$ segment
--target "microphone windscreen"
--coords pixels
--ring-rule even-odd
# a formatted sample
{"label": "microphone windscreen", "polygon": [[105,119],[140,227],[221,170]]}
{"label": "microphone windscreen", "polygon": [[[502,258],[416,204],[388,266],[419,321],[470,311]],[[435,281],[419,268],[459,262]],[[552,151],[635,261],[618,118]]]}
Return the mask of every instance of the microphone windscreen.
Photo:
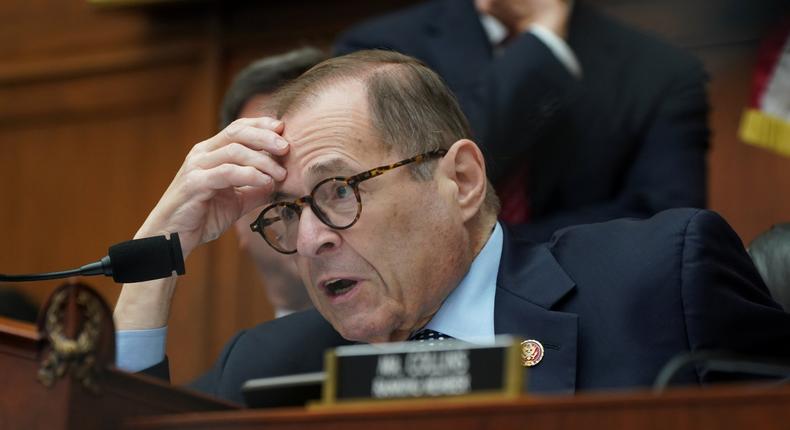
{"label": "microphone windscreen", "polygon": [[112,275],[114,280],[119,283],[131,283],[171,277],[173,271],[180,275],[185,273],[183,257],[177,233],[172,233],[170,241],[164,236],[152,237],[127,241],[112,246],[109,250],[109,257],[112,268]]}

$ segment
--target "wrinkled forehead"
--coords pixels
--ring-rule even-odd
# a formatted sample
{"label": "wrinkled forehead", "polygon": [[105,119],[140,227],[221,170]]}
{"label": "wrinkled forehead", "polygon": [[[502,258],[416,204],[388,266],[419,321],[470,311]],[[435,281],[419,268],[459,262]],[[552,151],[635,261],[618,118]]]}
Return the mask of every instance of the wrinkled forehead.
{"label": "wrinkled forehead", "polygon": [[287,192],[301,188],[301,193],[323,178],[334,176],[350,176],[388,161],[389,149],[381,141],[371,124],[366,92],[363,84],[357,81],[349,81],[337,83],[312,96],[297,109],[286,114],[282,119],[285,124],[283,136],[291,145],[289,153],[281,160],[288,173],[288,177],[281,188]]}

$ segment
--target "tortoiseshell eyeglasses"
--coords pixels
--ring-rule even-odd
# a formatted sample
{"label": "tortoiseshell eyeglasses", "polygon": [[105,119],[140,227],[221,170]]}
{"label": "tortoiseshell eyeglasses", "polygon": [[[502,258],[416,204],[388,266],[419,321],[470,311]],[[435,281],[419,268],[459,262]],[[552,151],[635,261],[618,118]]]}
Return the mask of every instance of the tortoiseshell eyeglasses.
{"label": "tortoiseshell eyeglasses", "polygon": [[443,157],[447,151],[443,149],[438,149],[391,164],[377,167],[350,177],[333,177],[322,180],[314,186],[310,194],[292,201],[280,201],[267,206],[250,226],[251,230],[259,233],[273,249],[285,254],[296,253],[296,247],[299,219],[304,207],[308,206],[323,223],[332,228],[340,230],[349,228],[355,224],[360,217],[362,205],[359,189],[359,183],[381,175],[396,168],[413,163],[420,163],[431,159]]}

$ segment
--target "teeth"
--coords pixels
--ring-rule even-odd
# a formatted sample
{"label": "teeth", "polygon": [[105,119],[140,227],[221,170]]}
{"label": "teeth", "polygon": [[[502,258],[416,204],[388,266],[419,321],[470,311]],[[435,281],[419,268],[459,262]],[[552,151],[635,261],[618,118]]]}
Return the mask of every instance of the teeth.
{"label": "teeth", "polygon": [[336,278],[330,280],[325,283],[326,288],[330,295],[336,296],[344,293],[351,289],[356,283],[356,281],[340,278]]}
{"label": "teeth", "polygon": [[331,291],[335,289],[342,281],[342,279],[332,279],[334,280],[327,281],[325,284],[326,288],[330,290]]}

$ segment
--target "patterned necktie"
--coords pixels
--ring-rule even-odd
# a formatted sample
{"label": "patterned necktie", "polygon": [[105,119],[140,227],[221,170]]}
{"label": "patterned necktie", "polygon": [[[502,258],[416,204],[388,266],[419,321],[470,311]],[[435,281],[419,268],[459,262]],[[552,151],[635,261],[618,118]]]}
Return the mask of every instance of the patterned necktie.
{"label": "patterned necktie", "polygon": [[409,341],[427,342],[430,344],[450,339],[454,339],[452,337],[440,332],[435,331],[430,329],[422,329],[417,332],[408,338]]}

